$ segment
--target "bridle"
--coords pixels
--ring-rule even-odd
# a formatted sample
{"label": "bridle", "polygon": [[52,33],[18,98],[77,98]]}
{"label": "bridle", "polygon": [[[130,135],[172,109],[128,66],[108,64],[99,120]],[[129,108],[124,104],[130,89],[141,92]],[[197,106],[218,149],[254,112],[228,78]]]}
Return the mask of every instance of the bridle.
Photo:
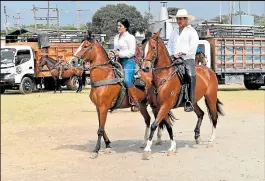
{"label": "bridle", "polygon": [[[79,56],[74,55],[73,57],[77,58],[77,59],[82,61],[83,63],[84,59],[84,56],[90,51],[91,51],[94,46],[96,41],[94,41],[91,45],[87,47],[85,51]],[[92,65],[89,67],[90,70],[95,68],[107,65],[111,62],[110,61],[109,59],[108,61],[102,64]]]}
{"label": "bridle", "polygon": [[[155,71],[156,70],[162,69],[166,69],[170,68],[175,65],[178,65],[183,63],[183,59],[182,57],[178,58],[181,60],[177,61],[173,61],[173,62],[171,61],[171,64],[167,66],[157,67],[155,67],[155,64],[158,57],[158,41],[159,41],[158,37],[155,39],[151,38],[146,42],[149,43],[150,39],[151,39],[156,42],[155,45],[155,47],[153,47],[154,51],[152,56],[151,59],[147,59],[143,57],[142,56],[142,61],[147,61],[151,62],[151,67],[152,65],[151,69]],[[172,59],[167,51],[167,55],[169,59],[172,60]],[[144,57],[144,54],[143,55]]]}

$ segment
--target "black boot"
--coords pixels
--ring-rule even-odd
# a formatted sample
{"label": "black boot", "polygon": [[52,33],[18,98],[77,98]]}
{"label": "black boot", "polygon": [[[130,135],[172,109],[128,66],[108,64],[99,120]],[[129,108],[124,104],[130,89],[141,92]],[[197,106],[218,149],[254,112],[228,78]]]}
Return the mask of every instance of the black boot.
{"label": "black boot", "polygon": [[129,87],[128,90],[128,92],[133,100],[132,99],[133,103],[132,101],[132,106],[136,107],[138,110],[140,107],[140,106],[137,96],[136,92],[136,88],[134,85],[133,87]]}
{"label": "black boot", "polygon": [[190,112],[194,111],[194,102],[195,92],[196,80],[196,76],[191,76],[190,78],[189,85],[188,89],[189,101],[186,102],[185,105],[184,111],[186,112]]}

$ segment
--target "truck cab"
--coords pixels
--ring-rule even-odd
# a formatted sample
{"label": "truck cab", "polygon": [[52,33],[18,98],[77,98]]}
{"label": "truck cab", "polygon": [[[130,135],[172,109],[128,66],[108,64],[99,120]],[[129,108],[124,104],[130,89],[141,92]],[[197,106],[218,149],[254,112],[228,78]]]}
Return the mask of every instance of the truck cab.
{"label": "truck cab", "polygon": [[18,88],[22,94],[31,93],[34,89],[35,66],[35,53],[31,47],[29,46],[3,46],[5,47],[1,47],[1,73],[0,75],[1,79],[0,81],[1,93],[4,93],[6,89],[9,89]]}

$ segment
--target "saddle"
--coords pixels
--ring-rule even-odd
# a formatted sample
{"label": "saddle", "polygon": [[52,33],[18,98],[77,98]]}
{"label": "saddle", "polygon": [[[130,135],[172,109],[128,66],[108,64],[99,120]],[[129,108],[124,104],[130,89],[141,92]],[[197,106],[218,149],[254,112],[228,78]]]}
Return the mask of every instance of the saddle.
{"label": "saddle", "polygon": [[[91,86],[94,87],[104,86],[107,85],[120,84],[121,86],[121,88],[119,92],[118,97],[114,105],[110,108],[109,112],[113,112],[115,109],[119,108],[126,95],[126,93],[128,97],[128,92],[126,87],[123,81],[124,79],[124,70],[118,60],[117,62],[115,55],[114,57],[110,56],[109,59],[111,64],[114,68],[114,73],[115,77],[112,79],[104,80],[95,82],[91,82]],[[134,78],[133,82],[136,88],[144,92],[145,90],[146,83],[139,77],[137,71],[134,76]],[[132,102],[130,99],[132,98],[129,98],[129,101]]]}
{"label": "saddle", "polygon": [[178,98],[177,96],[177,101],[173,108],[182,107],[184,107],[186,102],[189,101],[188,90],[188,85],[186,76],[186,72],[185,65],[182,58],[178,59],[177,59],[173,56],[171,56],[172,62],[174,62],[174,66],[176,73],[179,78],[181,84],[181,88]]}

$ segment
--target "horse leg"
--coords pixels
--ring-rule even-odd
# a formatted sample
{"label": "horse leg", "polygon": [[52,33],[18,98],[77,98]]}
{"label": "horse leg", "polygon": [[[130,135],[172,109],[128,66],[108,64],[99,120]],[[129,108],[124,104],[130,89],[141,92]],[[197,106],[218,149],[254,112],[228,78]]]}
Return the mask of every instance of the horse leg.
{"label": "horse leg", "polygon": [[141,146],[139,147],[142,148],[146,147],[147,143],[148,136],[149,134],[150,126],[150,122],[151,118],[147,110],[147,108],[146,103],[144,106],[144,103],[140,103],[140,112],[144,118],[146,126],[144,137],[144,140]]}
{"label": "horse leg", "polygon": [[198,119],[197,122],[196,126],[194,130],[195,134],[195,136],[194,136],[196,144],[200,144],[201,142],[200,131],[201,125],[204,115],[204,113],[200,108],[196,102],[194,105],[194,111],[196,114]]}
{"label": "horse leg", "polygon": [[61,82],[62,84],[62,79],[59,79],[59,87],[60,93],[62,93],[62,89]]}
{"label": "horse leg", "polygon": [[[97,158],[99,150],[100,150],[101,144],[101,139],[104,134],[105,131],[104,130],[105,125],[107,117],[107,110],[108,110],[106,106],[102,106],[99,108],[97,108],[98,117],[99,121],[99,128],[97,132],[98,136],[98,138],[96,146],[92,154],[91,158]],[[107,138],[107,137],[108,136],[104,137]]]}
{"label": "horse leg", "polygon": [[[153,122],[151,126],[151,130],[148,141],[147,140],[147,145],[144,150],[143,159],[150,159],[148,158],[151,153],[151,149],[153,136],[156,129],[163,119],[167,114],[170,110],[170,106],[166,105],[168,104],[162,104],[160,108],[156,118],[154,122]],[[172,137],[170,149],[167,151],[171,152],[175,152],[176,150],[176,143],[174,139],[173,141],[173,136]],[[166,122],[167,120],[164,121],[165,125],[166,123],[170,124],[167,122]],[[172,132],[172,136],[173,135],[173,131]],[[170,126],[171,128],[171,125],[167,125]],[[170,132],[168,133],[171,134]],[[169,129],[170,131],[170,127]],[[171,129],[172,130],[172,127]]]}
{"label": "horse leg", "polygon": [[[161,140],[162,134],[162,132],[160,127],[158,127],[157,138],[157,140],[155,144],[157,145],[161,145],[162,143],[162,138]],[[153,105],[151,106],[152,110],[153,113],[155,118],[157,117],[157,112],[158,114],[157,108]]]}
{"label": "horse leg", "polygon": [[76,92],[77,93],[82,91],[82,79],[79,75],[78,78],[78,85],[79,83],[78,88]]}
{"label": "horse leg", "polygon": [[55,85],[54,93],[56,93],[58,85],[58,84],[57,80],[58,82],[57,78],[54,78],[54,87]]}
{"label": "horse leg", "polygon": [[107,153],[111,153],[111,148],[110,144],[111,142],[108,137],[105,130],[104,129],[103,137],[106,147],[105,151],[106,155]]}

